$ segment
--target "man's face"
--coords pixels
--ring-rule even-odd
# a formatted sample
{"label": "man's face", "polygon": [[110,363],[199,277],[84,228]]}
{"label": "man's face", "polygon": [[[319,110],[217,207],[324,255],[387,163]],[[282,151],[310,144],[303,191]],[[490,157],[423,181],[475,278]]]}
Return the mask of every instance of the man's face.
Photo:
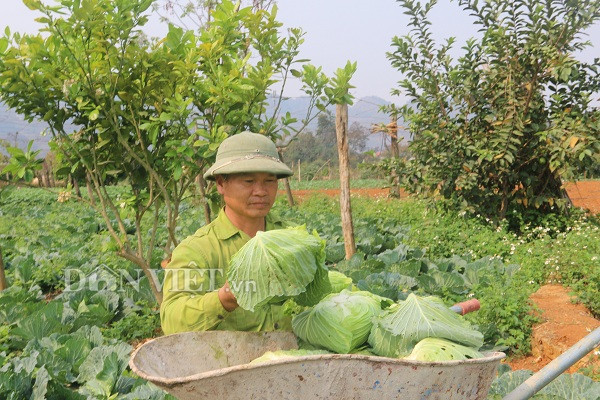
{"label": "man's face", "polygon": [[270,173],[259,172],[255,173],[247,173],[228,175],[227,179],[222,176],[216,177],[218,191],[223,197],[227,209],[234,214],[237,218],[248,219],[264,218],[270,210],[276,198],[278,187],[277,177]]}

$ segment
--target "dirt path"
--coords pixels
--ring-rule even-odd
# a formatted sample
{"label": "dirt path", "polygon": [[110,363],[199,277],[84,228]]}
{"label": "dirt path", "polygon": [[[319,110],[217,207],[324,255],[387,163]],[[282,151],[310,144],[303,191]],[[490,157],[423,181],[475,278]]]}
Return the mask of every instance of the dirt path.
{"label": "dirt path", "polygon": [[[582,304],[573,304],[568,289],[560,285],[544,285],[530,297],[534,304],[540,309],[543,322],[535,327],[532,336],[532,355],[522,358],[509,361],[509,365],[514,369],[526,369],[537,371],[561,354],[594,329],[600,326],[600,320],[595,319]],[[583,367],[592,367],[600,372],[600,358],[592,353],[567,371],[572,373]]]}

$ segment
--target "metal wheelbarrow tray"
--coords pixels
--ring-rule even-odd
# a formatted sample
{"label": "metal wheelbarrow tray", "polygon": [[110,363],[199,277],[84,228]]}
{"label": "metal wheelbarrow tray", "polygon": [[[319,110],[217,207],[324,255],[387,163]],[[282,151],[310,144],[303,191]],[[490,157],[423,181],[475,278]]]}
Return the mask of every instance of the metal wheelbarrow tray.
{"label": "metal wheelbarrow tray", "polygon": [[505,357],[504,353],[488,353],[485,358],[460,361],[436,362],[425,362],[352,354],[332,354],[305,356],[251,365],[247,363],[269,351],[297,348],[296,337],[290,332],[278,332],[258,333],[223,331],[189,332],[161,337],[148,342],[134,351],[130,361],[131,369],[141,377],[152,382],[181,400],[194,399],[289,399],[378,399],[420,399],[424,400],[485,399],[501,359]]}

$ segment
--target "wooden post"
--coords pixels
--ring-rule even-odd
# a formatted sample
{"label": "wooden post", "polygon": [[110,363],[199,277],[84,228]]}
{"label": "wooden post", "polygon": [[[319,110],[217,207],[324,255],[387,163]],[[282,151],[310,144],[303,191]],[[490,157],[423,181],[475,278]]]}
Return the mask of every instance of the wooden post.
{"label": "wooden post", "polygon": [[339,162],[340,188],[340,196],[341,216],[346,256],[346,259],[349,259],[355,254],[356,250],[352,220],[350,194],[349,165],[348,124],[348,106],[345,104],[338,104],[336,107],[336,131]]}
{"label": "wooden post", "polygon": [[[399,158],[398,138],[397,133],[397,116],[392,116],[390,121],[391,137],[391,152],[393,160],[397,162]],[[400,198],[399,183],[399,178],[395,169],[391,172],[392,178],[392,185],[390,191],[390,197]]]}
{"label": "wooden post", "polygon": [[[295,202],[292,193],[288,177],[287,177],[283,179],[284,185],[285,190],[289,206],[291,207],[295,206]],[[281,161],[283,162],[283,150],[280,148],[278,148],[278,154]],[[293,164],[292,166],[292,172],[293,170]]]}
{"label": "wooden post", "polygon": [[1,291],[7,288],[7,285],[5,275],[5,270],[2,257],[2,251],[0,246],[0,291]]}

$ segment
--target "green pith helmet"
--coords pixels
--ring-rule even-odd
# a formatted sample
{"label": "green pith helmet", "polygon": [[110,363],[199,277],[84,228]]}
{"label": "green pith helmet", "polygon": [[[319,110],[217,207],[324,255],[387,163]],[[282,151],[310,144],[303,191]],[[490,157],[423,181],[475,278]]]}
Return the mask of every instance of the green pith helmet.
{"label": "green pith helmet", "polygon": [[222,175],[251,172],[264,172],[271,173],[281,178],[293,175],[291,169],[284,164],[279,158],[275,144],[267,137],[263,135],[245,131],[227,138],[221,144],[218,149],[215,162],[204,175],[204,179],[215,180],[215,175]]}

